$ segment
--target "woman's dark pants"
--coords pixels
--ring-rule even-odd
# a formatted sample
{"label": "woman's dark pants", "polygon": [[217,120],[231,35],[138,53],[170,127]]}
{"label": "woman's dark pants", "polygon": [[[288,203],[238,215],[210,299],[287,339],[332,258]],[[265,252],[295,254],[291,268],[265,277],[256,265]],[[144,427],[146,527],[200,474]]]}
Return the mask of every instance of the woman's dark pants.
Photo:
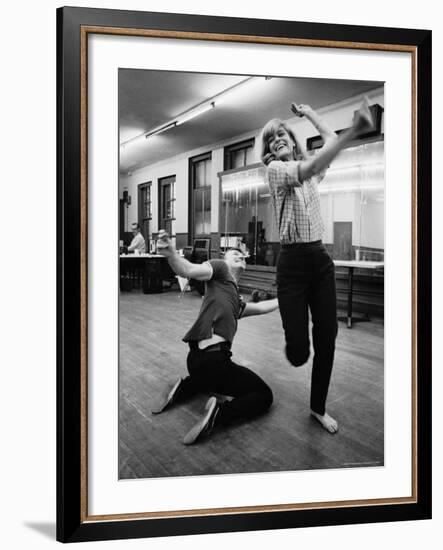
{"label": "woman's dark pants", "polygon": [[308,308],[311,313],[313,346],[314,354],[312,372],[310,405],[312,410],[322,416],[325,412],[325,406],[334,359],[335,343],[338,328],[337,317],[335,274],[333,262],[321,241],[309,243],[297,243],[293,245],[283,245],[278,259],[277,272],[278,301],[286,340],[286,356],[293,366],[300,366],[306,363],[310,354],[309,321]]}

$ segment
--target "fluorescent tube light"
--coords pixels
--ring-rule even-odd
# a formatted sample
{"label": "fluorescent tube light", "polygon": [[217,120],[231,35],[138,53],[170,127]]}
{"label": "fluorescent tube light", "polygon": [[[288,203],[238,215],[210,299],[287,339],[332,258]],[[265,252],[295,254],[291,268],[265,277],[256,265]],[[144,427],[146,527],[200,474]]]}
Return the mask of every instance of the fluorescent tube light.
{"label": "fluorescent tube light", "polygon": [[217,100],[217,104],[221,104],[228,100],[229,101],[235,101],[241,99],[254,87],[263,82],[270,80],[270,77],[249,77],[244,80],[238,83],[218,94],[213,97],[214,100]]}
{"label": "fluorescent tube light", "polygon": [[175,122],[176,126],[180,125],[210,110],[215,107],[215,103],[213,100],[211,103],[198,107],[187,112],[179,116]]}
{"label": "fluorescent tube light", "polygon": [[220,101],[224,102],[227,97],[230,100],[238,99],[239,95],[239,92],[244,93],[245,89],[264,81],[270,80],[270,77],[249,77],[244,80],[221,92],[208,99],[204,104],[191,109],[183,113],[164,125],[130,139],[121,144],[121,148],[125,149],[127,145],[132,145],[138,142],[144,138],[148,138],[178,126],[214,108]]}
{"label": "fluorescent tube light", "polygon": [[174,121],[156,129],[145,134],[144,135],[146,139],[152,137],[170,129],[177,126],[177,122],[175,121]]}
{"label": "fluorescent tube light", "polygon": [[138,143],[140,144],[144,141],[145,135],[146,134],[141,134],[137,136],[126,141],[121,144],[121,148],[125,150],[128,145],[134,145]]}

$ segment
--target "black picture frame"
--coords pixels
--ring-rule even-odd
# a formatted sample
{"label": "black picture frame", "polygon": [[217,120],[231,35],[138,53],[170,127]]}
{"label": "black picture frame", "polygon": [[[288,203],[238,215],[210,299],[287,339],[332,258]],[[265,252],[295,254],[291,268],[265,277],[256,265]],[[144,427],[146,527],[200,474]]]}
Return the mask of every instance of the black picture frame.
{"label": "black picture frame", "polygon": [[[68,7],[57,9],[57,277],[57,540],[67,542],[290,528],[299,527],[427,519],[431,517],[431,195],[431,31],[406,29],[247,19]],[[412,292],[415,309],[414,332],[416,369],[413,376],[414,400],[413,430],[414,436],[413,471],[415,489],[413,498],[368,504],[316,506],[242,512],[197,513],[179,517],[89,518],[87,513],[86,422],[87,372],[85,368],[87,341],[86,311],[87,305],[87,259],[85,251],[87,232],[87,189],[86,129],[83,63],[86,56],[84,37],[93,28],[109,33],[150,31],[211,40],[241,41],[243,37],[255,37],[258,42],[268,39],[269,43],[291,43],[346,47],[410,51],[414,58],[415,80],[413,87],[414,110],[413,139],[415,153],[413,175],[415,182],[413,236],[415,244],[413,260],[415,267]]]}

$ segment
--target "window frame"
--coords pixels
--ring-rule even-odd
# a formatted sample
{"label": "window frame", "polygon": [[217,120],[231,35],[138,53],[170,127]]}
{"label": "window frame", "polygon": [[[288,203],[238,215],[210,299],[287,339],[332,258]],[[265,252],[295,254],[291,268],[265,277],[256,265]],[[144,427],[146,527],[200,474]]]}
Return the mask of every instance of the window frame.
{"label": "window frame", "polygon": [[[204,161],[210,160],[212,164],[212,151],[209,151],[190,158],[189,159],[189,175],[188,179],[189,183],[188,220],[188,244],[192,244],[195,238],[210,238],[211,234],[212,211],[209,223],[209,233],[196,233],[194,225],[195,219],[195,190],[196,192],[195,183],[195,170],[198,163]],[[212,183],[210,179],[209,185],[197,188],[200,190],[208,190],[212,194]],[[212,203],[212,197],[211,199],[211,205]]]}
{"label": "window frame", "polygon": [[223,170],[225,171],[243,167],[248,166],[245,158],[245,163],[243,166],[234,168],[232,165],[232,161],[231,154],[238,151],[242,150],[246,150],[250,148],[253,150],[255,146],[255,136],[250,138],[234,143],[224,147],[224,165]]}
{"label": "window frame", "polygon": [[[173,237],[172,228],[172,223],[175,219],[175,203],[176,199],[175,190],[176,178],[176,174],[171,175],[163,177],[158,179],[158,230],[163,229],[167,231]],[[163,197],[164,189],[168,186],[172,186],[171,198],[166,202],[171,203],[171,210],[172,216],[170,217],[163,216],[165,209],[166,204]]]}
{"label": "window frame", "polygon": [[[138,212],[138,223],[140,227],[142,234],[147,244],[149,242],[150,234],[150,229],[152,217],[152,181],[148,181],[142,183],[137,186],[137,198],[138,202],[137,206]],[[144,216],[145,211],[144,207],[143,194],[146,189],[147,191],[147,195],[150,199],[144,202],[149,204],[147,212],[147,217]],[[147,225],[147,229],[145,232],[145,222]]]}

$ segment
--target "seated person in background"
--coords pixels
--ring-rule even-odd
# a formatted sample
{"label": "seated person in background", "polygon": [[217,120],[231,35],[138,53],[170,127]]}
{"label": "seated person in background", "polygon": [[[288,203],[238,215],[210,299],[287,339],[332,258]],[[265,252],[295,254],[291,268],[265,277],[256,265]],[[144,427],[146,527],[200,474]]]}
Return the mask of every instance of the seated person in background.
{"label": "seated person in background", "polygon": [[273,400],[272,391],[260,377],[249,369],[234,363],[231,359],[231,345],[237,329],[237,320],[243,317],[268,313],[277,309],[278,304],[276,299],[258,303],[245,303],[239,294],[238,281],[246,265],[243,253],[237,249],[227,249],[223,259],[210,260],[200,264],[191,263],[177,253],[173,244],[166,233],[160,231],[157,246],[158,253],[165,256],[174,272],[181,277],[191,278],[206,282],[206,290],[198,318],[183,339],[189,346],[190,350],[187,357],[188,376],[177,380],[154,408],[152,412],[157,415],[173,403],[184,400],[198,393],[214,393],[231,396],[232,400],[219,402],[214,395],[207,402],[202,417],[184,437],[183,443],[188,445],[209,434],[216,426],[224,426],[237,419],[252,418],[268,410]]}
{"label": "seated person in background", "polygon": [[141,254],[144,254],[146,251],[146,247],[145,240],[143,236],[140,231],[140,227],[138,223],[132,223],[132,231],[134,236],[128,248],[128,252],[132,252],[137,251]]}

